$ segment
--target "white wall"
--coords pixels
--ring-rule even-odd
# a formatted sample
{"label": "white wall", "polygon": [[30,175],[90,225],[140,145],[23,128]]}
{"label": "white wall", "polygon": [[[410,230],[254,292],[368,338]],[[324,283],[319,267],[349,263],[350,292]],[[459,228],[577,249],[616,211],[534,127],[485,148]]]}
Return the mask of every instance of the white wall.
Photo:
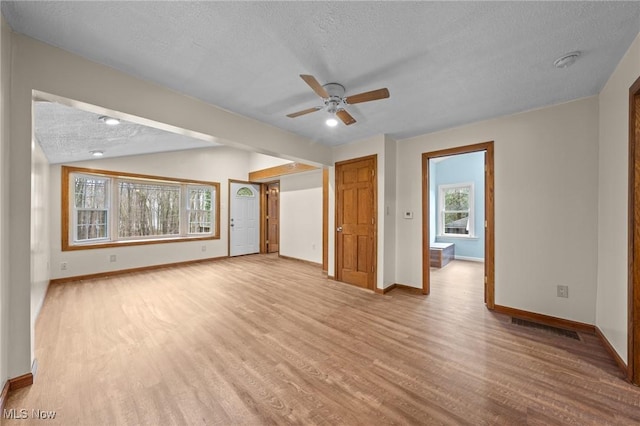
{"label": "white wall", "polygon": [[[49,185],[50,181],[49,170],[49,164],[39,144],[34,141],[32,149],[31,186],[31,302],[30,310],[31,314],[31,343],[32,359],[35,358],[35,323],[44,301],[49,282],[50,270],[50,219],[51,215]],[[51,194],[51,198],[60,198],[60,191],[55,194]]]}
{"label": "white wall", "polygon": [[[421,241],[421,153],[487,141],[495,140],[495,230],[496,304],[592,324],[595,320],[597,257],[597,230],[598,140],[598,101],[596,96],[563,104],[399,141],[398,146],[398,211],[414,211],[414,220],[398,220],[397,279],[399,283],[417,287],[422,287]],[[569,299],[556,297],[556,287],[560,284],[569,286]]]}
{"label": "white wall", "polygon": [[10,122],[9,117],[10,85],[10,44],[11,32],[3,17],[0,15],[0,386],[2,386],[9,377],[8,366],[8,349],[10,342],[9,326],[10,312],[9,294],[10,280],[9,270],[10,266],[9,257],[9,229],[10,225],[9,206],[9,167],[10,163],[9,152],[9,142],[10,138],[9,129]]}
{"label": "white wall", "polygon": [[253,152],[251,152],[249,159],[249,172],[252,172],[278,166],[285,164],[291,163],[293,161],[285,159]]}
{"label": "white wall", "polygon": [[629,116],[629,88],[640,75],[640,36],[638,36],[606,84],[599,96],[599,179],[598,192],[599,196],[598,261],[596,323],[622,359],[627,361],[627,299],[627,266],[628,170]]}
{"label": "white wall", "polygon": [[280,180],[280,242],[279,251],[281,255],[322,264],[322,169],[307,172],[282,176]]}
{"label": "white wall", "polygon": [[[130,172],[165,177],[220,182],[220,239],[188,242],[182,242],[148,245],[72,251],[61,251],[61,202],[60,197],[61,169],[60,165],[51,165],[50,184],[51,213],[50,217],[51,233],[51,275],[52,279],[186,261],[226,256],[228,252],[228,179],[245,180],[248,172],[249,152],[226,147],[211,148],[105,159],[73,163],[73,166],[124,172]],[[61,271],[60,262],[67,262],[67,270]],[[110,255],[116,255],[116,262],[110,262]],[[202,251],[203,245],[207,251]]]}

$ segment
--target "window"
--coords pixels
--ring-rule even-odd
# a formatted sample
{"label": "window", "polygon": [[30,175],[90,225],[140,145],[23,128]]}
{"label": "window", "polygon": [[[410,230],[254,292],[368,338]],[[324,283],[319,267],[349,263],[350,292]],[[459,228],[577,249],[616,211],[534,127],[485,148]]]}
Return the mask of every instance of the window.
{"label": "window", "polygon": [[188,205],[187,203],[189,234],[206,234],[211,232],[213,215],[212,212],[212,191],[208,188],[204,187],[190,186],[188,188]]}
{"label": "window", "polygon": [[75,177],[73,185],[74,190],[73,217],[74,222],[73,227],[75,234],[74,240],[79,241],[93,241],[106,239],[108,235],[109,185],[110,187],[110,179],[102,177],[79,175]]}
{"label": "window", "polygon": [[170,242],[195,239],[219,239],[219,183],[182,180],[76,168],[62,166],[63,199],[70,200],[62,205],[62,250],[69,250],[108,247],[114,246]]}
{"label": "window", "polygon": [[474,205],[473,200],[474,190],[473,183],[460,184],[439,185],[439,235],[447,236],[470,237],[474,237],[473,220],[473,207]]}
{"label": "window", "polygon": [[153,236],[171,236],[180,235],[180,198],[181,186],[167,183],[155,183],[140,181],[118,180],[117,184],[119,209],[118,214],[118,239],[135,238]]}
{"label": "window", "polygon": [[237,197],[253,197],[254,195],[253,191],[249,188],[247,187],[243,187],[239,189],[238,190],[236,194]]}

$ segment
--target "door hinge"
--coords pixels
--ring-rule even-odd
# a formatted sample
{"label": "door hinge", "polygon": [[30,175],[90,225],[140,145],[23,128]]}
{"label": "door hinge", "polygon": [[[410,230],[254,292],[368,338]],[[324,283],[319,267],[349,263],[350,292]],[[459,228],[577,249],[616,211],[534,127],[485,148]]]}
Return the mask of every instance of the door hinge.
{"label": "door hinge", "polygon": [[487,284],[488,283],[488,279],[486,275],[484,278],[484,283]]}
{"label": "door hinge", "polygon": [[375,177],[375,170],[372,169],[372,177]]}
{"label": "door hinge", "polygon": [[488,221],[485,220],[485,228],[489,227],[488,226]]}
{"label": "door hinge", "polygon": [[266,217],[266,219],[269,219],[270,218],[268,214]]}
{"label": "door hinge", "polygon": [[374,222],[375,220],[373,217],[371,223],[372,221],[372,225],[373,225],[376,223]]}

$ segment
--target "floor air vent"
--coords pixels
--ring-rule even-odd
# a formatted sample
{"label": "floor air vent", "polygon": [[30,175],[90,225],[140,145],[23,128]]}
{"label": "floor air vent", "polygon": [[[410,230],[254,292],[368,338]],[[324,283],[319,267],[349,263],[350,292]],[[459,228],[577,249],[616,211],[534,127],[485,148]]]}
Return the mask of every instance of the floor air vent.
{"label": "floor air vent", "polygon": [[563,329],[551,326],[541,324],[525,320],[512,317],[512,324],[527,327],[544,331],[548,333],[560,336],[568,337],[573,339],[580,340],[580,338],[577,332]]}

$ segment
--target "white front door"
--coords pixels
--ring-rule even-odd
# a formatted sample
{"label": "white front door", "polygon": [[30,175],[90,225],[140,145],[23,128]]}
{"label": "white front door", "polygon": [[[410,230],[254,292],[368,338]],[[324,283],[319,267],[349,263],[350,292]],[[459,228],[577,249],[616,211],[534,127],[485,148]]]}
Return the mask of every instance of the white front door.
{"label": "white front door", "polygon": [[260,223],[259,219],[260,211],[260,185],[245,183],[230,182],[230,232],[230,256],[236,256],[257,253],[259,252],[259,242]]}

